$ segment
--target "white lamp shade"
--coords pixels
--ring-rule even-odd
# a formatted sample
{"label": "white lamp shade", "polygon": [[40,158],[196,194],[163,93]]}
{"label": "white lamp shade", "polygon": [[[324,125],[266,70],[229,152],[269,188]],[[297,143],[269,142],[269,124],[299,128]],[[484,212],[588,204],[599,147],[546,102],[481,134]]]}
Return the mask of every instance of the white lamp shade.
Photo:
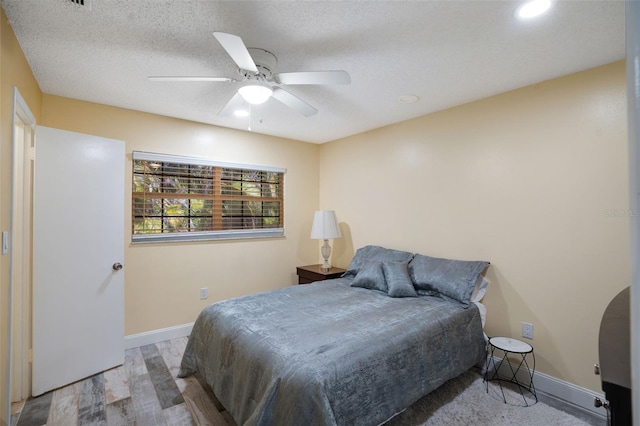
{"label": "white lamp shade", "polygon": [[273,92],[271,88],[257,84],[249,84],[238,89],[238,92],[248,103],[258,105],[256,104],[261,104],[267,101]]}
{"label": "white lamp shade", "polygon": [[315,212],[310,238],[315,239],[328,239],[341,238],[341,235],[336,218],[335,212],[332,210],[322,210]]}

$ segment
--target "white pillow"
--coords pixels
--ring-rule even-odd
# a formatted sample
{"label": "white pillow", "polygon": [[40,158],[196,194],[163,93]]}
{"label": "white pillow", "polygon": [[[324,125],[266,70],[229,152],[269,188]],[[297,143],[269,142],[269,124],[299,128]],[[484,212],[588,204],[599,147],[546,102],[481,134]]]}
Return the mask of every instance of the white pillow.
{"label": "white pillow", "polygon": [[483,276],[479,276],[471,295],[470,302],[480,302],[484,296],[487,290],[489,283]]}
{"label": "white pillow", "polygon": [[486,316],[487,310],[485,306],[482,303],[478,302],[471,302],[474,303],[478,308],[480,313],[481,319],[482,329],[484,330],[485,325],[486,321]]}

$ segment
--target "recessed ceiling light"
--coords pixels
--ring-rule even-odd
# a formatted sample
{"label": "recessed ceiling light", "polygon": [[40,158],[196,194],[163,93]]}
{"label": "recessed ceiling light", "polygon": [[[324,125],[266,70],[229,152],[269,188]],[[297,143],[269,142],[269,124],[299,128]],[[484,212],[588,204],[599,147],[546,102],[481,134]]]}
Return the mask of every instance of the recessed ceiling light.
{"label": "recessed ceiling light", "polygon": [[398,101],[402,103],[414,103],[418,101],[419,97],[415,95],[401,95],[400,97],[399,95]]}
{"label": "recessed ceiling light", "polygon": [[551,6],[551,0],[532,0],[523,4],[517,9],[515,14],[517,18],[522,19],[528,19],[536,17],[546,12]]}

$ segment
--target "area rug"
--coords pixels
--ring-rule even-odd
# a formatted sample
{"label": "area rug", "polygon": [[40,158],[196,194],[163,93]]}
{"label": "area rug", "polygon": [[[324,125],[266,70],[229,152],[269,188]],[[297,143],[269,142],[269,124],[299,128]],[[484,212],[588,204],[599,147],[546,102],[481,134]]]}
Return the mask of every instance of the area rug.
{"label": "area rug", "polygon": [[[541,402],[537,402],[525,392],[526,399],[514,388],[503,387],[507,402],[505,404],[500,388],[496,382],[489,382],[488,392],[481,376],[474,372],[468,371],[457,378],[447,382],[430,394],[424,397],[386,423],[385,426],[440,426],[444,425],[459,426],[473,425],[478,426],[544,426],[548,425],[561,426],[589,426],[589,424],[573,416]],[[530,406],[525,405],[525,400]]]}
{"label": "area rug", "polygon": [[[401,413],[386,422],[383,426],[535,426],[590,426],[589,424],[571,415],[540,402],[536,402],[532,397],[525,393],[526,399],[514,388],[504,387],[505,404],[500,388],[496,382],[490,382],[488,390],[480,375],[473,371],[469,371],[456,378],[447,382],[431,393],[418,401]],[[196,425],[201,426],[236,426],[232,420],[223,418],[219,413],[204,413],[185,395],[185,400]]]}

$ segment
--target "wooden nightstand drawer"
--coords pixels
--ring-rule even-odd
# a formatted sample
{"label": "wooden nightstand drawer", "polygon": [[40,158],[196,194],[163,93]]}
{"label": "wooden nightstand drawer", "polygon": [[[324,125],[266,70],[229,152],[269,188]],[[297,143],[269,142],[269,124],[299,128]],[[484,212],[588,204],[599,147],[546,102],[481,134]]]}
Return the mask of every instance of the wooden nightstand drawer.
{"label": "wooden nightstand drawer", "polygon": [[321,281],[330,279],[339,278],[346,270],[341,268],[333,267],[327,271],[323,269],[321,263],[316,265],[310,265],[298,267],[296,268],[298,277],[299,284],[305,284],[317,281]]}

